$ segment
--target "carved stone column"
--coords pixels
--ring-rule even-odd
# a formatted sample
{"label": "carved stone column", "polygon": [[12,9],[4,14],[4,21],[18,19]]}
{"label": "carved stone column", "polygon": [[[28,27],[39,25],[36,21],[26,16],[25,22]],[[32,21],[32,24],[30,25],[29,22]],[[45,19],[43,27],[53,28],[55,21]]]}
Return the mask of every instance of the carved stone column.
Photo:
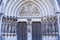
{"label": "carved stone column", "polygon": [[57,20],[58,24],[59,35],[60,37],[60,26],[59,19],[60,21],[59,16],[57,16],[58,22]]}
{"label": "carved stone column", "polygon": [[58,24],[59,35],[60,37],[60,12],[56,12],[57,17],[58,21],[57,20]]}
{"label": "carved stone column", "polygon": [[1,35],[1,29],[2,21],[3,13],[0,13],[0,37]]}

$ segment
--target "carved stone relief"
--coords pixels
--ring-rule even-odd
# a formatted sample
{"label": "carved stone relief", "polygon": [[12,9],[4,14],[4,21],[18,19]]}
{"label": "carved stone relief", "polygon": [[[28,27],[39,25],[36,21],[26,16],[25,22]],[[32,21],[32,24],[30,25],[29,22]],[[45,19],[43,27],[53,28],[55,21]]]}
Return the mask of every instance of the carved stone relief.
{"label": "carved stone relief", "polygon": [[23,4],[20,9],[19,14],[19,16],[39,16],[40,12],[38,7],[34,4],[30,2],[26,2],[28,3]]}

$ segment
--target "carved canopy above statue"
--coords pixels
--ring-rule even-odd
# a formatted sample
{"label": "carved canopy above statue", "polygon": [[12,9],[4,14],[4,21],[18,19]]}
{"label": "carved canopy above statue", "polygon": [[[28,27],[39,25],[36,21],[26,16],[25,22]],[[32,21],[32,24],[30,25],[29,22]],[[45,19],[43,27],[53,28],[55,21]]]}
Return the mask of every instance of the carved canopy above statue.
{"label": "carved canopy above statue", "polygon": [[20,16],[27,17],[25,16],[29,17],[33,16],[31,17],[38,16],[40,15],[40,11],[37,5],[31,2],[27,2],[23,4],[22,4],[20,8],[19,13],[18,15]]}

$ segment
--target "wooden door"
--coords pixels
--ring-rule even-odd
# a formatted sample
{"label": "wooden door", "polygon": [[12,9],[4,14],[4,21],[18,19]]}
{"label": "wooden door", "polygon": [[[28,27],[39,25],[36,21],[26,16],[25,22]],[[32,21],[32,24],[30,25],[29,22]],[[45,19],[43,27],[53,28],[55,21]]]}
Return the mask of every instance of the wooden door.
{"label": "wooden door", "polygon": [[17,31],[17,40],[27,40],[27,23],[25,22],[18,22],[17,28],[18,26]]}
{"label": "wooden door", "polygon": [[41,29],[41,22],[33,22],[32,25],[32,40],[42,40]]}

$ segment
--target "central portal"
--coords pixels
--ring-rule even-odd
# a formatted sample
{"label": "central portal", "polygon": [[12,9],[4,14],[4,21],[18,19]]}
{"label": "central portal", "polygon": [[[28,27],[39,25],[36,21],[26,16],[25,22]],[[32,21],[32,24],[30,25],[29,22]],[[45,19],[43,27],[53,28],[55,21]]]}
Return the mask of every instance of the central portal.
{"label": "central portal", "polygon": [[[38,22],[39,21],[35,21],[31,23],[31,27],[32,26],[29,30],[28,25],[30,25],[26,22],[18,22],[17,28],[18,26],[17,31],[17,40],[42,40],[41,29],[41,22],[40,21]],[[33,30],[30,30],[31,29]],[[30,36],[29,37],[29,35],[30,35]]]}

